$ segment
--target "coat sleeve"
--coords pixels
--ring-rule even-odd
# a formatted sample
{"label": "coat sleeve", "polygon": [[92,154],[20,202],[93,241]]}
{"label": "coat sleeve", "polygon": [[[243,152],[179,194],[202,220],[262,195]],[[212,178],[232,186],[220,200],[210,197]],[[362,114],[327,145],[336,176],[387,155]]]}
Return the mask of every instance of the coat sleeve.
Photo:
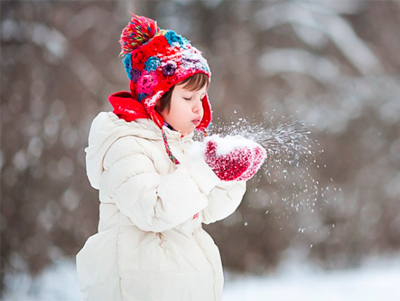
{"label": "coat sleeve", "polygon": [[225,218],[232,214],[237,209],[241,202],[246,189],[246,182],[242,181],[240,182],[234,181],[229,182],[222,182],[213,189],[210,193],[208,197],[209,202],[207,207],[202,211],[203,218],[203,222],[207,224],[212,223]]}
{"label": "coat sleeve", "polygon": [[[208,204],[207,194],[220,182],[218,178],[207,173],[201,173],[201,164],[197,167],[194,161],[191,168],[180,164],[172,173],[161,175],[156,171],[153,160],[148,156],[144,148],[139,142],[137,138],[131,137],[126,137],[115,142],[108,152],[104,160],[104,183],[106,192],[114,201],[116,205],[123,214],[127,215],[136,226],[145,231],[160,232],[173,228],[191,218],[197,213],[203,210]],[[196,174],[192,169],[197,168]]]}

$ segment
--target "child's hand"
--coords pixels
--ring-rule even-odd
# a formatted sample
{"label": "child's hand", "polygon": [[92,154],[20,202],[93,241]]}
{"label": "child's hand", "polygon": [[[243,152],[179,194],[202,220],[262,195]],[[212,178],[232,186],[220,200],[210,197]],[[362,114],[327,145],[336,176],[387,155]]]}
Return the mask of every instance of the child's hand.
{"label": "child's hand", "polygon": [[[240,181],[246,181],[253,177],[258,170],[265,159],[266,155],[266,151],[258,144],[253,142],[247,141],[243,138],[238,139],[237,137],[222,138],[216,137],[217,138],[210,137],[206,143],[205,154],[205,160],[219,178],[224,181],[231,181],[235,180]],[[249,142],[251,143],[243,143],[243,141]]]}
{"label": "child's hand", "polygon": [[230,152],[224,155],[217,156],[216,152],[217,148],[217,143],[214,141],[208,141],[206,145],[205,160],[206,162],[220,179],[225,181],[229,181],[236,180],[246,172],[250,165],[251,154],[251,150],[247,147],[241,148],[235,148]]}
{"label": "child's hand", "polygon": [[259,169],[266,158],[266,153],[265,149],[260,146],[255,146],[257,147],[252,148],[252,153],[253,157],[252,159],[252,163],[246,171],[245,173],[240,176],[237,180],[240,181],[246,181],[252,178]]}

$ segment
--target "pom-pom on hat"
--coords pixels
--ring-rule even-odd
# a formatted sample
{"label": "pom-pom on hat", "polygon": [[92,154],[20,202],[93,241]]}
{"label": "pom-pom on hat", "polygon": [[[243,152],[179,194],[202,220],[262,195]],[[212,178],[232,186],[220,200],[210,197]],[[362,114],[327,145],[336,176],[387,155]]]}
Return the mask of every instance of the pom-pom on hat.
{"label": "pom-pom on hat", "polygon": [[[211,73],[207,62],[202,56],[200,51],[193,47],[187,39],[170,30],[160,29],[154,20],[133,14],[132,19],[122,32],[120,42],[122,49],[120,55],[123,59],[125,70],[130,80],[130,92],[118,92],[110,96],[109,100],[114,108],[114,113],[128,122],[140,118],[151,118],[162,129],[165,121],[160,114],[155,111],[155,106],[164,93],[183,80],[197,73],[205,73],[210,79]],[[204,112],[203,118],[196,129],[204,132],[211,122],[211,109],[207,94],[202,101]]]}

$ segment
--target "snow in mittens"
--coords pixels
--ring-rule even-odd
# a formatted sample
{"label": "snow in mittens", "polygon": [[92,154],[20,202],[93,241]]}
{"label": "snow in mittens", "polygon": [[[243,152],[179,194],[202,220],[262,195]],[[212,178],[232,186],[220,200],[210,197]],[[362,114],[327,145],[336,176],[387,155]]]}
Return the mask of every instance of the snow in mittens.
{"label": "snow in mittens", "polygon": [[217,149],[218,145],[215,141],[210,140],[206,144],[205,160],[219,178],[224,181],[232,181],[237,179],[250,167],[251,157],[251,152],[249,148],[245,147],[235,148],[230,152],[223,155],[217,155]]}
{"label": "snow in mittens", "polygon": [[197,154],[197,155],[202,154],[204,157],[207,163],[221,180],[226,181],[231,181],[235,180],[242,181],[248,180],[254,176],[266,158],[266,151],[262,146],[255,142],[240,136],[228,136],[222,137],[218,135],[213,135],[204,139],[203,143],[197,142],[195,143],[191,151],[192,155]]}

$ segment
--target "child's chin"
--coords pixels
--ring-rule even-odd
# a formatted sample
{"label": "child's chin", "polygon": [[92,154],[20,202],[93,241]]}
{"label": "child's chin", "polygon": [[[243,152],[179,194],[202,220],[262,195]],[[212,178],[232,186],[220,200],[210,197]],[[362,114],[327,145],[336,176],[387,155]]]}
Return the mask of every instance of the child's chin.
{"label": "child's chin", "polygon": [[193,126],[189,127],[184,130],[181,131],[181,134],[182,132],[185,136],[193,133],[194,132],[196,127],[195,126],[194,124]]}
{"label": "child's chin", "polygon": [[189,129],[191,130],[181,131],[181,132],[183,136],[186,136],[192,134],[194,131],[194,129]]}
{"label": "child's chin", "polygon": [[191,134],[195,131],[188,131],[184,133],[183,136],[186,136]]}

